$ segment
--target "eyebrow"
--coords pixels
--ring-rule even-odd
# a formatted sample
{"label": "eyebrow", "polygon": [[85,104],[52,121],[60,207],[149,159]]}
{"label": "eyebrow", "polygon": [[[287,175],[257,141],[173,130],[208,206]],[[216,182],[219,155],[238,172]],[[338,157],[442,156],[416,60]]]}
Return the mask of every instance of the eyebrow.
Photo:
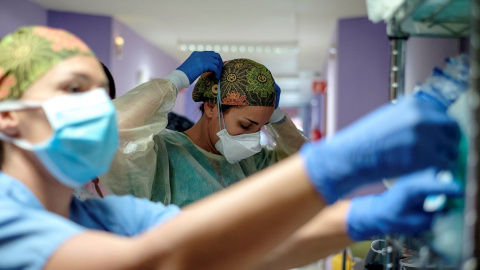
{"label": "eyebrow", "polygon": [[259,123],[245,117],[243,118],[245,119],[256,125],[259,125]]}
{"label": "eyebrow", "polygon": [[[80,79],[87,81],[89,83],[93,82],[92,81],[91,77],[82,73],[76,73],[75,71],[74,76],[80,77]],[[107,90],[109,90],[109,81],[107,80],[108,81],[103,81],[100,86],[106,89]]]}

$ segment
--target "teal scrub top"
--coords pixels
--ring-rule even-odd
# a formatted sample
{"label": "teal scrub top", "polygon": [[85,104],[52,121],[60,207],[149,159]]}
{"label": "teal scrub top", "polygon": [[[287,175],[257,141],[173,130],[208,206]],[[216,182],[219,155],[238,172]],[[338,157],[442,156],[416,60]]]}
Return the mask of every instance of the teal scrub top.
{"label": "teal scrub top", "polygon": [[207,196],[225,188],[263,169],[285,157],[285,153],[280,151],[270,150],[265,147],[258,153],[235,164],[230,164],[223,155],[214,154],[206,151],[194,144],[184,133],[168,130],[164,130],[154,137],[156,157],[156,167],[154,180],[152,189],[151,200],[180,206],[184,206]]}

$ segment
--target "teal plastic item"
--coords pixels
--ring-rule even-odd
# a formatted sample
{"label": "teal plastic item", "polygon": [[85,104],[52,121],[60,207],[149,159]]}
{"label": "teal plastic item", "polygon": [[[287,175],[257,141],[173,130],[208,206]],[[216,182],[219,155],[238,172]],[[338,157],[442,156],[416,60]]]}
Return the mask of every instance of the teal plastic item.
{"label": "teal plastic item", "polygon": [[[430,241],[433,250],[442,257],[444,261],[450,265],[457,265],[461,263],[462,255],[463,223],[465,199],[463,198],[450,198],[446,199],[444,210],[436,214],[432,225],[432,238]],[[459,145],[459,151],[458,164],[456,169],[454,172],[454,181],[457,181],[465,190],[466,182],[466,171],[468,151],[468,145],[466,136],[463,133]]]}
{"label": "teal plastic item", "polygon": [[[427,21],[425,22],[458,23],[469,22],[470,16],[470,7],[471,5],[470,0],[429,0],[425,1],[422,1],[422,3],[415,11],[412,17],[414,21]],[[432,14],[437,14],[433,17]]]}

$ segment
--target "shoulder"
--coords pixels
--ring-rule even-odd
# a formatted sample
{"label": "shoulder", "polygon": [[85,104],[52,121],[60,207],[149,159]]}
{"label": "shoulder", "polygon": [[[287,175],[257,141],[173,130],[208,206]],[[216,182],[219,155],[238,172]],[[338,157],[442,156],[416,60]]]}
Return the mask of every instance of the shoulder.
{"label": "shoulder", "polygon": [[86,229],[67,219],[45,210],[29,207],[4,197],[0,199],[0,241],[0,259],[0,269],[42,269],[47,260],[57,249],[61,245],[72,237],[81,233]]}
{"label": "shoulder", "polygon": [[179,150],[181,149],[185,149],[189,152],[191,152],[193,148],[196,148],[196,146],[185,133],[166,129],[160,132],[157,136],[156,141],[157,139],[157,143],[162,142],[164,143],[166,148],[167,147],[169,151],[173,148],[175,148]]}
{"label": "shoulder", "polygon": [[178,206],[172,205],[166,206],[162,203],[152,202],[145,198],[139,198],[129,195],[121,196],[111,195],[101,199],[91,199],[79,202],[90,216],[94,216],[96,220],[102,220],[104,226],[109,231],[116,233],[116,230],[119,230],[117,234],[127,235],[132,236],[137,235],[174,217],[181,212]]}

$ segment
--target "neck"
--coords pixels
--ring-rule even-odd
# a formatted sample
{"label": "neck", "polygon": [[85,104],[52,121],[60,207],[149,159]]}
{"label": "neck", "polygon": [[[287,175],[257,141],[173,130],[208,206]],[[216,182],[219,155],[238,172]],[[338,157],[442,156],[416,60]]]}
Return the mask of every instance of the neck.
{"label": "neck", "polygon": [[2,166],[2,171],[25,184],[29,189],[48,211],[58,214],[67,218],[69,217],[69,210],[71,199],[72,199],[73,189],[63,185],[57,180],[46,170],[33,153],[29,152],[9,143],[4,143],[6,160]]}
{"label": "neck", "polygon": [[211,136],[209,126],[209,121],[213,121],[208,119],[203,115],[198,122],[191,128],[184,133],[199,147],[203,149],[208,152],[216,154],[220,154],[211,140]]}

